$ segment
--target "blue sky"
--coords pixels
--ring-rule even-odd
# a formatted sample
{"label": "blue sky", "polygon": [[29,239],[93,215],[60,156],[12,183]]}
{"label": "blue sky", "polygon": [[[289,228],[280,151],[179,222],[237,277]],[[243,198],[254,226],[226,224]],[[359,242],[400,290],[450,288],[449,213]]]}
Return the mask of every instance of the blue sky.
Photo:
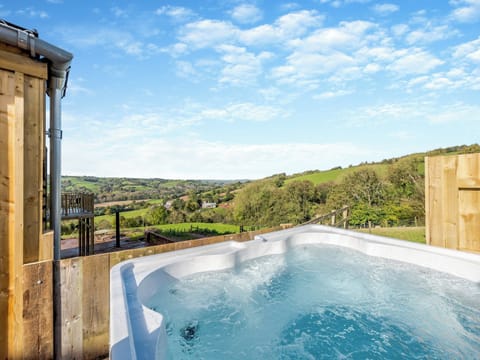
{"label": "blue sky", "polygon": [[63,104],[63,174],[78,175],[210,179],[258,178],[281,172],[291,173],[378,160],[441,147],[480,142],[480,0],[411,0],[397,1],[339,0],[281,1],[131,1],[17,0],[0,2],[0,16],[21,26],[38,29],[41,38],[74,53],[68,92]]}

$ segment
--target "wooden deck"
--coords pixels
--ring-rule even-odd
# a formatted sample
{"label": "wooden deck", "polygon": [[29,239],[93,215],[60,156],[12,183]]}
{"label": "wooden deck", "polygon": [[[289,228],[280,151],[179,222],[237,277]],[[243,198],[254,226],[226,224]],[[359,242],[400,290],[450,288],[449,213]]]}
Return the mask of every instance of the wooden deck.
{"label": "wooden deck", "polygon": [[62,193],[61,198],[62,220],[77,219],[89,217],[93,217],[94,213],[94,195],[91,193]]}
{"label": "wooden deck", "polygon": [[94,197],[93,193],[61,193],[61,200],[62,220],[73,220],[78,219],[78,230],[79,234],[78,249],[79,256],[93,255],[95,250],[94,243]]}

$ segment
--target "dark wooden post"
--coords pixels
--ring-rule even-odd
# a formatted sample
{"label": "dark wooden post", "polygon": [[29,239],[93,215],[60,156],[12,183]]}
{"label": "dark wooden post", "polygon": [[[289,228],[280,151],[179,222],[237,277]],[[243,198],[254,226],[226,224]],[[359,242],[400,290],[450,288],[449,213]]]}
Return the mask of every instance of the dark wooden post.
{"label": "dark wooden post", "polygon": [[120,248],[120,212],[118,211],[114,214],[116,214],[116,247],[119,248]]}

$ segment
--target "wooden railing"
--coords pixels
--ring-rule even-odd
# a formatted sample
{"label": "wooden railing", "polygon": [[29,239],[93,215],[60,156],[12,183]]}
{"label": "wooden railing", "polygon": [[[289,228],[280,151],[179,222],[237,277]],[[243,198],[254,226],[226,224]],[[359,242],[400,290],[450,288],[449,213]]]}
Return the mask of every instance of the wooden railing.
{"label": "wooden railing", "polygon": [[94,195],[91,193],[61,193],[61,200],[62,218],[75,218],[85,216],[93,216],[94,210]]}
{"label": "wooden railing", "polygon": [[334,210],[326,214],[315,218],[301,225],[314,224],[322,224],[337,227],[343,226],[344,228],[348,228],[348,223],[350,211],[350,207],[345,205],[342,209]]}

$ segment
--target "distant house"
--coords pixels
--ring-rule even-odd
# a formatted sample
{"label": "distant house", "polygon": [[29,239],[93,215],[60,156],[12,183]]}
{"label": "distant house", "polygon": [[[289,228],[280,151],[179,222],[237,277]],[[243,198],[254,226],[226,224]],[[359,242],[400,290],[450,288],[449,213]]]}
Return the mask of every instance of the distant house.
{"label": "distant house", "polygon": [[173,200],[168,200],[164,205],[164,206],[168,211],[172,206]]}
{"label": "distant house", "polygon": [[202,208],[205,209],[212,208],[216,208],[217,206],[218,205],[214,202],[202,202]]}

